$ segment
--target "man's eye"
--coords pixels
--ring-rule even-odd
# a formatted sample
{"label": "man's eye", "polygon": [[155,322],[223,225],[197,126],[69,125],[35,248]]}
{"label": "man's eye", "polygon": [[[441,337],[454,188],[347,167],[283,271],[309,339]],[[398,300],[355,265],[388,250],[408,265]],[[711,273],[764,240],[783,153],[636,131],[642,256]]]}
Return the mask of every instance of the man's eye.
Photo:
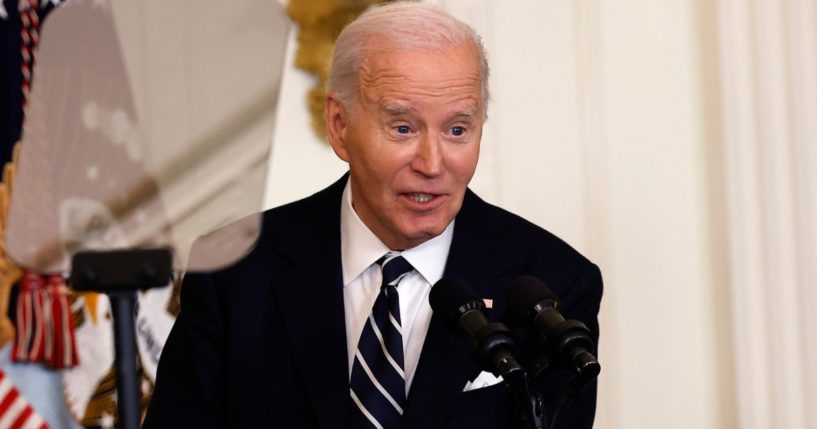
{"label": "man's eye", "polygon": [[465,130],[465,128],[460,126],[454,126],[456,127],[452,127],[451,131],[452,135],[456,136],[460,136],[464,134]]}
{"label": "man's eye", "polygon": [[406,134],[410,133],[411,130],[409,126],[408,126],[402,125],[404,126],[398,126],[396,127],[396,131],[401,134]]}

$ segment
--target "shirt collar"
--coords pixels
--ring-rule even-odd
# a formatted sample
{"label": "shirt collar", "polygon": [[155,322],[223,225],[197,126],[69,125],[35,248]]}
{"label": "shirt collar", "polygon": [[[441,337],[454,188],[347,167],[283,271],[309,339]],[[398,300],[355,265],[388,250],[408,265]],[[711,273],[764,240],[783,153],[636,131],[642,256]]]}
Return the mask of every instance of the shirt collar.
{"label": "shirt collar", "polygon": [[[344,286],[348,285],[361,275],[365,270],[390,250],[362,221],[352,207],[351,183],[351,176],[346,184],[341,201],[341,242],[343,281]],[[404,250],[401,254],[430,285],[436,283],[442,276],[453,236],[454,223],[453,219],[443,233],[413,248]]]}

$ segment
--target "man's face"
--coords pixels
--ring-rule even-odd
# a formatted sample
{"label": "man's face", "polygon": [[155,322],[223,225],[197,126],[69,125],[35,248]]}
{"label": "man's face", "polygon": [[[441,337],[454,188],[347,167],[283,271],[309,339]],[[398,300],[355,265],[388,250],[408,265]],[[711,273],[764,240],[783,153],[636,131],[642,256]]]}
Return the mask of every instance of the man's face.
{"label": "man's face", "polygon": [[353,207],[364,223],[392,250],[411,248],[442,233],[460,210],[466,187],[473,175],[477,164],[482,128],[484,121],[480,71],[475,49],[470,43],[461,43],[436,52],[422,52],[388,51],[372,54],[363,59],[360,70],[358,103],[351,111],[344,109],[331,93],[327,99],[327,120],[331,143],[338,156],[350,164]]}

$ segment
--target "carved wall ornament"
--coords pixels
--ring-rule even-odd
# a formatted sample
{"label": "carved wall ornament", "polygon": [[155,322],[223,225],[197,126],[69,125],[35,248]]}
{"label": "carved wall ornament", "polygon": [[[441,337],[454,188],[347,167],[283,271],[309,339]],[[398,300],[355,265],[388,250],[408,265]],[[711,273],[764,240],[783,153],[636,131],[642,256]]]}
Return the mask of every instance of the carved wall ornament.
{"label": "carved wall ornament", "polygon": [[324,120],[325,87],[331,63],[331,57],[335,39],[346,25],[355,19],[372,4],[384,3],[389,0],[290,0],[287,11],[292,20],[298,24],[298,47],[295,59],[295,66],[300,69],[312,74],[317,78],[317,82],[309,91],[306,98],[308,108],[311,115],[311,122],[314,132],[321,138],[325,140],[327,136]]}

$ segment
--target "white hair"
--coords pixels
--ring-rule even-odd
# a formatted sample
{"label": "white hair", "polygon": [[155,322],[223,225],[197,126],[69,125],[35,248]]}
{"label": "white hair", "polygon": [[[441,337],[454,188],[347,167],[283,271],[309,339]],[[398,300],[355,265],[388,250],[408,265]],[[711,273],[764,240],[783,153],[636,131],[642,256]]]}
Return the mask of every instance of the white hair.
{"label": "white hair", "polygon": [[487,114],[487,107],[489,96],[488,82],[489,68],[481,38],[473,28],[442,10],[434,6],[413,1],[397,1],[370,8],[344,29],[337,38],[333,53],[332,63],[328,79],[328,90],[334,93],[339,102],[347,109],[353,109],[357,101],[359,68],[364,58],[372,52],[394,49],[412,51],[438,51],[450,46],[466,42],[472,44],[477,52],[482,88],[483,112]]}

